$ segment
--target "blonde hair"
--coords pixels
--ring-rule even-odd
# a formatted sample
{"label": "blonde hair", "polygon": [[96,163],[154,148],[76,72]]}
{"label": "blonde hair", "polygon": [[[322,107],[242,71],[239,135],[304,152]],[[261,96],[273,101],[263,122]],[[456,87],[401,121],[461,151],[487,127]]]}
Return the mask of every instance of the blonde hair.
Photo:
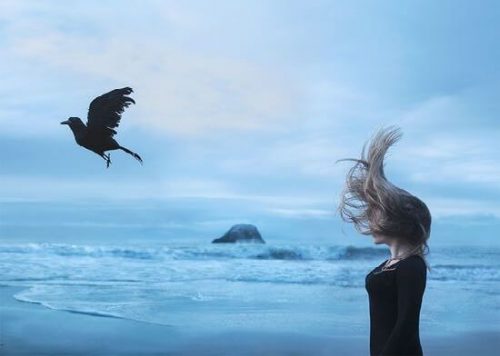
{"label": "blonde hair", "polygon": [[357,231],[365,235],[371,235],[375,233],[404,240],[414,247],[410,253],[421,255],[430,271],[429,266],[425,258],[429,251],[427,241],[430,237],[431,219],[431,214],[425,203],[418,198],[388,181],[384,172],[384,158],[389,148],[397,142],[402,136],[401,130],[397,127],[392,126],[376,132],[369,142],[364,143],[360,159],[347,158],[338,161],[353,161],[357,163],[347,173],[345,186],[341,194],[338,210],[342,219],[347,222],[353,223]]}

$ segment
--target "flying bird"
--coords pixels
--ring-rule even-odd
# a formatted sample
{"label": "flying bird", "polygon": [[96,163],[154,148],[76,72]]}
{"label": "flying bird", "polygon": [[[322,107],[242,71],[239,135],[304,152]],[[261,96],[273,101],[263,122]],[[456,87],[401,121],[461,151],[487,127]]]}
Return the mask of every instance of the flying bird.
{"label": "flying bird", "polygon": [[125,87],[120,89],[116,89],[97,97],[91,102],[88,111],[86,126],[79,117],[69,117],[67,120],[60,123],[69,126],[73,133],[77,144],[101,156],[106,162],[107,169],[111,163],[110,153],[106,154],[104,152],[118,149],[122,150],[131,155],[142,164],[142,159],[138,154],[120,145],[113,137],[117,132],[113,129],[118,127],[121,119],[121,115],[124,111],[131,103],[135,104],[135,101],[127,95],[131,94],[134,91],[129,87]]}

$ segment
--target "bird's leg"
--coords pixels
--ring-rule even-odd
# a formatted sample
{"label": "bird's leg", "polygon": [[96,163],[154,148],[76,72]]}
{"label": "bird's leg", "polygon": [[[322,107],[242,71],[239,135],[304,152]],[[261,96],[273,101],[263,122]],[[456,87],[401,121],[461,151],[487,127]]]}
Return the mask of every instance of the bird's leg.
{"label": "bird's leg", "polygon": [[103,153],[99,155],[106,161],[106,166],[108,169],[111,163],[110,156],[110,154],[105,155],[107,154],[105,154]]}
{"label": "bird's leg", "polygon": [[106,155],[108,156],[104,155],[106,156],[106,161],[107,167],[108,169],[111,163],[110,154]]}

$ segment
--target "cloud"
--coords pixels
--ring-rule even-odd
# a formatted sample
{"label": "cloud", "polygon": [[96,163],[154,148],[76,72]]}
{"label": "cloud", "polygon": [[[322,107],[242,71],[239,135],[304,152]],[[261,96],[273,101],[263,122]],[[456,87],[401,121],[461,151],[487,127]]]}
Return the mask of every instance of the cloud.
{"label": "cloud", "polygon": [[[76,25],[71,23],[72,16],[65,22],[58,19],[37,17],[37,13],[22,8],[12,11],[12,18],[4,18],[8,42],[3,47],[12,62],[21,61],[44,67],[51,74],[60,76],[64,73],[72,73],[74,77],[97,81],[105,80],[115,87],[129,85],[135,89],[134,97],[138,103],[130,123],[153,132],[162,132],[169,135],[198,136],[217,134],[221,131],[277,130],[300,109],[299,88],[295,80],[279,67],[240,56],[230,51],[215,53],[190,47],[167,36],[158,36],[157,32],[176,31],[175,26],[190,26],[189,21],[174,13],[158,21],[159,29],[146,29],[145,33],[136,33],[129,28],[107,26],[97,29],[98,35],[74,29]],[[92,92],[85,88],[88,98],[82,100],[81,105],[85,110],[79,116],[86,114],[86,107],[92,98],[111,88],[101,88]],[[102,19],[100,12],[84,11],[79,22],[84,23]],[[142,16],[151,9],[146,7],[138,10]],[[68,83],[68,91],[81,89]],[[38,127],[36,120],[30,120],[28,124]],[[209,41],[217,41],[217,38],[206,36]],[[68,10],[55,9],[56,13],[63,13]],[[1,120],[2,126],[8,126],[6,121]],[[109,7],[105,7],[104,12],[111,12]],[[62,98],[52,103],[57,106]]]}
{"label": "cloud", "polygon": [[323,203],[327,200],[316,199],[308,196],[297,195],[293,196],[281,195],[251,194],[242,192],[224,180],[194,179],[189,177],[168,179],[122,180],[118,182],[107,180],[98,180],[61,178],[57,180],[47,176],[0,175],[0,196],[3,202],[28,201],[93,201],[97,204],[103,201],[109,201],[158,200],[178,199],[188,198],[222,200],[246,201],[273,207],[274,206],[292,207],[297,206],[309,206]]}
{"label": "cloud", "polygon": [[427,182],[447,184],[470,183],[480,185],[488,185],[499,193],[500,191],[500,169],[497,159],[483,159],[479,161],[451,161],[442,165],[436,164],[432,171],[424,170],[414,171],[411,175],[411,179],[417,182],[427,183]]}
{"label": "cloud", "polygon": [[289,218],[298,219],[320,219],[333,220],[335,211],[334,209],[330,210],[322,209],[307,209],[305,208],[301,209],[297,209],[273,208],[268,210],[269,212],[276,215]]}
{"label": "cloud", "polygon": [[117,200],[162,199],[181,197],[216,198],[230,197],[234,195],[223,182],[190,178],[165,180],[128,180],[124,179],[119,182],[107,180],[100,180],[60,178],[56,180],[48,176],[33,176],[1,175],[0,180],[0,196],[5,200],[13,200],[17,199],[24,200],[64,200],[93,199],[97,201],[106,200],[113,201]]}
{"label": "cloud", "polygon": [[441,198],[430,198],[426,200],[433,217],[438,218],[444,218],[456,216],[465,218],[470,217],[484,216],[487,217],[494,217],[500,220],[500,207],[497,201],[486,201],[480,198],[476,199],[454,198]]}
{"label": "cloud", "polygon": [[[295,195],[278,195],[245,193],[223,181],[195,179],[187,177],[183,179],[131,181],[112,182],[106,181],[94,181],[75,179],[60,179],[56,181],[49,177],[27,177],[2,175],[0,179],[0,190],[1,202],[5,203],[14,202],[47,201],[92,202],[93,206],[98,207],[101,202],[116,203],[120,206],[131,202],[150,201],[166,202],[181,199],[194,199],[199,201],[240,202],[241,205],[277,216],[298,219],[334,219],[338,202],[333,196],[315,196],[303,191]],[[456,216],[468,217],[481,216],[492,216],[500,219],[500,208],[497,203],[496,199],[484,199],[480,196],[473,198],[466,198],[458,195],[448,198],[437,195],[430,195],[426,194],[421,197],[428,205],[433,216],[438,219]]]}
{"label": "cloud", "polygon": [[400,125],[403,129],[404,137],[391,152],[391,158],[400,172],[408,175],[411,181],[426,184],[459,185],[466,185],[469,191],[475,187],[488,188],[497,192],[500,180],[500,168],[498,164],[498,158],[500,154],[500,147],[497,143],[500,136],[500,131],[494,124],[488,104],[488,95],[482,99],[475,89],[459,92],[453,95],[440,96],[427,99],[400,115]]}

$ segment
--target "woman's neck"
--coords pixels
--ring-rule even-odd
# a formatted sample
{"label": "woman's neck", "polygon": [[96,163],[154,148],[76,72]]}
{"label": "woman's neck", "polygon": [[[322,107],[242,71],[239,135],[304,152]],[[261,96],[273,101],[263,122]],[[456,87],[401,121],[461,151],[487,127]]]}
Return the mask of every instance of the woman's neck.
{"label": "woman's neck", "polygon": [[404,258],[410,255],[415,249],[414,247],[406,243],[404,243],[397,241],[395,241],[389,244],[388,244],[390,248],[391,254],[391,259],[400,258]]}

